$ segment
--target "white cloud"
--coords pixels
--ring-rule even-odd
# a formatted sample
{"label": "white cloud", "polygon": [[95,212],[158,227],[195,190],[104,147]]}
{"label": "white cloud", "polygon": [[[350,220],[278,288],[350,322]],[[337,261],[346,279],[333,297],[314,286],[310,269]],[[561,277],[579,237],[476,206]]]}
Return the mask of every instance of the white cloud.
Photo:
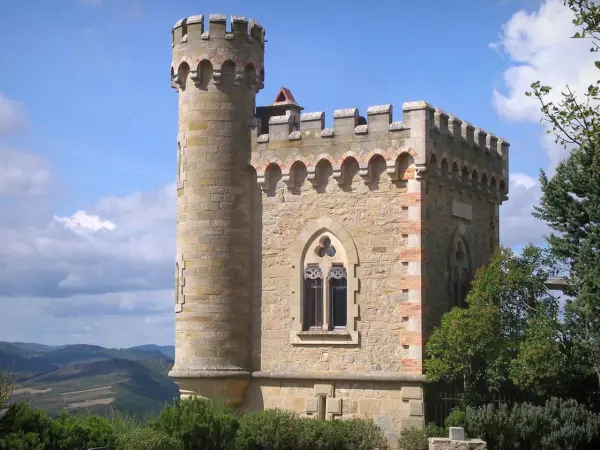
{"label": "white cloud", "polygon": [[[528,12],[521,10],[515,13],[502,28],[498,41],[490,45],[508,57],[511,66],[502,74],[506,88],[505,93],[494,90],[493,95],[493,105],[499,115],[507,120],[540,123],[540,105],[536,99],[525,96],[525,92],[530,90],[531,83],[539,80],[543,84],[554,87],[548,100],[557,103],[561,98],[561,93],[567,85],[579,93],[584,93],[589,85],[597,81],[599,73],[593,64],[598,54],[589,52],[590,41],[569,38],[577,31],[572,22],[573,14],[564,4],[563,0],[544,0],[536,11]],[[550,172],[568,152],[555,143],[552,136],[542,136],[544,130],[541,125],[540,141],[546,151],[549,161]]]}
{"label": "white cloud", "polygon": [[63,217],[53,216],[54,220],[60,223],[63,223],[65,227],[78,234],[86,235],[90,232],[97,232],[103,230],[112,231],[117,227],[113,222],[106,220],[101,220],[99,216],[95,215],[92,215],[80,210],[76,212],[70,217]]}
{"label": "white cloud", "polygon": [[28,126],[25,110],[21,104],[13,100],[9,99],[0,92],[0,135],[21,133],[27,130]]}
{"label": "white cloud", "polygon": [[538,206],[541,195],[539,183],[534,178],[522,173],[515,173],[510,176],[509,196],[509,200],[502,205],[500,209],[500,240],[502,245],[513,247],[519,247],[531,243],[538,245],[543,244],[544,236],[549,234],[549,229],[544,222],[533,217],[534,206]]}

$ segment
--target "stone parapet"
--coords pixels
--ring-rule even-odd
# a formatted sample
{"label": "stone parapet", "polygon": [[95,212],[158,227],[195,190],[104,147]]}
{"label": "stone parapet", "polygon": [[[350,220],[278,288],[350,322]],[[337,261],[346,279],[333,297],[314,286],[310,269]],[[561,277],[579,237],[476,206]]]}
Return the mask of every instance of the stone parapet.
{"label": "stone parapet", "polygon": [[357,108],[338,109],[333,112],[333,127],[325,127],[325,112],[310,112],[302,114],[298,126],[289,115],[274,116],[269,119],[268,133],[264,133],[265,128],[259,125],[253,135],[252,142],[252,163],[258,174],[260,183],[265,181],[265,171],[270,164],[278,165],[284,179],[288,179],[289,171],[295,163],[304,165],[309,175],[307,180],[319,180],[312,176],[321,160],[327,160],[333,169],[333,178],[339,182],[345,180],[342,175],[344,160],[351,157],[359,163],[362,175],[369,176],[369,163],[374,154],[380,154],[386,158],[388,174],[399,180],[398,163],[388,156],[416,150],[418,157],[414,158],[412,169],[420,176],[446,184],[451,187],[471,193],[499,204],[506,200],[508,192],[508,160],[509,144],[505,140],[474,126],[427,103],[421,101],[403,103],[401,121],[393,121],[393,106],[388,104],[372,106],[367,109],[367,118],[362,117]]}

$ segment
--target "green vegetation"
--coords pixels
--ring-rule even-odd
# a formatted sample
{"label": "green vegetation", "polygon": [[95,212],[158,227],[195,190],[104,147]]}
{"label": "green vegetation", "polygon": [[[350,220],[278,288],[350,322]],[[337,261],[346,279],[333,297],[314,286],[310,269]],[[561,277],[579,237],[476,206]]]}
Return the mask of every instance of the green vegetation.
{"label": "green vegetation", "polygon": [[423,429],[410,428],[402,431],[400,438],[398,440],[398,445],[401,450],[428,450],[429,448],[428,439],[432,437],[447,437],[448,433],[447,429],[439,427],[434,424],[429,424]]}
{"label": "green vegetation", "polygon": [[11,405],[6,413],[0,420],[0,450],[77,450],[104,446],[111,450],[161,450],[165,449],[198,450],[387,450],[388,445],[384,432],[372,422],[367,420],[327,421],[301,418],[294,413],[276,410],[263,411],[242,416],[213,402],[195,399],[174,402],[173,406],[167,406],[155,417],[144,421],[127,419],[122,414],[107,418],[91,415],[71,415],[63,414],[53,419],[44,412],[23,403]]}
{"label": "green vegetation", "polygon": [[497,407],[486,405],[479,407],[467,407],[463,414],[465,429],[469,435],[480,437],[486,441],[490,450],[500,450],[527,449],[546,450],[563,449],[567,450],[600,448],[600,414],[589,411],[585,406],[578,403],[574,400],[563,400],[555,398],[551,398],[541,405],[535,405],[528,403],[516,404],[512,406],[501,405]]}
{"label": "green vegetation", "polygon": [[489,401],[494,393],[509,388],[527,391],[532,395],[543,396],[549,393],[563,392],[567,395],[565,382],[574,378],[569,344],[559,317],[559,301],[545,287],[546,280],[554,275],[555,260],[546,252],[536,247],[526,247],[520,256],[507,249],[499,248],[489,264],[477,273],[467,298],[468,308],[455,308],[444,316],[440,327],[432,332],[426,348],[428,357],[424,364],[428,382],[460,383],[464,403],[471,405]]}

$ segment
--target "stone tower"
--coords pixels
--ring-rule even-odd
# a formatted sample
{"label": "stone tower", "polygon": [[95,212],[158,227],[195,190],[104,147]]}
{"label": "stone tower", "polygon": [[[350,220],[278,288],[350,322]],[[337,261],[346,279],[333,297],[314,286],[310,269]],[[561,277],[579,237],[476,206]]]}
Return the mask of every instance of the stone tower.
{"label": "stone tower", "polygon": [[255,95],[263,86],[264,30],[258,23],[239,16],[231,16],[231,31],[227,30],[226,15],[210,15],[207,21],[201,14],[177,21],[172,31],[172,60],[171,73],[172,87],[179,92],[176,289],[176,344],[175,363],[170,375],[179,386],[182,398],[191,395],[222,399],[229,403],[240,403],[250,380],[250,240],[249,199],[245,185],[251,153],[251,129],[254,125]]}

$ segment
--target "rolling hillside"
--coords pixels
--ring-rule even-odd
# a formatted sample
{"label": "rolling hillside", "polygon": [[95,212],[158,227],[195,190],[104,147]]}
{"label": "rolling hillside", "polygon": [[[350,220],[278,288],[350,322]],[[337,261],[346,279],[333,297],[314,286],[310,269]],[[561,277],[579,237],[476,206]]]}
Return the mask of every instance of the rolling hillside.
{"label": "rolling hillside", "polygon": [[17,383],[12,402],[25,401],[52,414],[67,411],[73,412],[90,410],[99,413],[106,413],[115,410],[140,416],[152,413],[162,408],[166,402],[170,402],[179,394],[176,385],[166,376],[173,364],[174,347],[149,345],[125,349],[109,349],[93,345],[46,346],[38,344],[0,342],[0,368],[13,372],[17,377]]}

